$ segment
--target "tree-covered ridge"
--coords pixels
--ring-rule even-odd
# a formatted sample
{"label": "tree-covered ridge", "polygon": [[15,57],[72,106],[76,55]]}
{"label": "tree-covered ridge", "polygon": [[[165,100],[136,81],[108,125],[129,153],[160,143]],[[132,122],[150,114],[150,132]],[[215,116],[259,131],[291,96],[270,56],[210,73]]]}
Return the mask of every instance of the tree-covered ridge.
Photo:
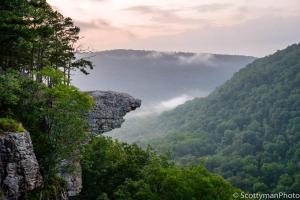
{"label": "tree-covered ridge", "polygon": [[149,142],[162,152],[170,151],[176,160],[182,163],[187,163],[193,160],[204,160],[207,168],[222,175],[236,186],[251,192],[277,192],[281,191],[290,192],[300,191],[300,150],[300,87],[300,44],[296,44],[265,58],[258,59],[234,75],[234,77],[216,90],[206,98],[196,99],[160,116],[152,130],[155,132],[155,127],[159,127],[159,132],[165,132],[167,136]]}

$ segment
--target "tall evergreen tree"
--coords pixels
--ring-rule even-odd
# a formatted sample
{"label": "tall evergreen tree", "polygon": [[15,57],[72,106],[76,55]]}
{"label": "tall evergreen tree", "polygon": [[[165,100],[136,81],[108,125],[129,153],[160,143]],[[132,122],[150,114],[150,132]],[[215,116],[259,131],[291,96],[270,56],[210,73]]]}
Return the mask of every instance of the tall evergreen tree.
{"label": "tall evergreen tree", "polygon": [[63,72],[65,77],[65,84],[70,85],[70,79],[71,71],[78,69],[87,75],[87,68],[92,69],[92,63],[84,59],[76,59],[75,55],[76,51],[76,44],[79,39],[78,35],[80,31],[79,27],[75,26],[71,18],[66,18],[58,12],[52,9],[50,5],[44,0],[33,0],[29,1],[25,0],[3,0],[0,4],[0,42],[1,46],[0,53],[0,67],[1,71],[11,68],[15,69],[26,74],[38,82],[46,82],[51,88],[52,84],[52,80],[44,80],[41,71],[46,67],[50,67]]}

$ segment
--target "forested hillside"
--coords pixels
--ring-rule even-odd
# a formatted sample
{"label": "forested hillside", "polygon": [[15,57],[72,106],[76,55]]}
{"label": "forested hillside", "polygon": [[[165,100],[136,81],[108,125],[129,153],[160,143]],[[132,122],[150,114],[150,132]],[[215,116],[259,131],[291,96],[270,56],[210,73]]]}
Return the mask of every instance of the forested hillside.
{"label": "forested hillside", "polygon": [[251,192],[277,192],[281,191],[300,192],[300,111],[300,45],[296,44],[265,58],[258,59],[234,75],[234,77],[216,90],[206,98],[199,98],[188,102],[171,111],[165,113],[147,123],[146,119],[142,122],[147,124],[139,130],[143,133],[156,133],[157,139],[142,141],[142,144],[151,144],[161,152],[171,152],[175,160],[183,164],[204,161],[207,168],[213,172],[219,173],[236,186]]}

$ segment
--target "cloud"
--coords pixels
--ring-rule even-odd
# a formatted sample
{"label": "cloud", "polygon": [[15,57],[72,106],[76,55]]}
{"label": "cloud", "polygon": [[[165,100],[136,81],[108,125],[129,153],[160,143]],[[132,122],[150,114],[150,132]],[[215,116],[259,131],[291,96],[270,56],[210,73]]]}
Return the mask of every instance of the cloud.
{"label": "cloud", "polygon": [[[106,2],[110,0],[87,0],[85,1],[94,2]],[[72,0],[75,1],[83,1],[81,0]]]}
{"label": "cloud", "polygon": [[161,111],[163,111],[172,109],[180,105],[185,103],[187,101],[192,99],[194,98],[188,95],[183,94],[183,95],[170,99],[166,101],[162,101],[159,105],[156,106],[156,110],[163,112]]}
{"label": "cloud", "polygon": [[46,0],[54,7],[65,15],[77,20],[77,25],[81,27],[83,35],[90,46],[98,50],[117,48],[154,49],[165,51],[181,51],[214,52],[238,54],[250,54],[260,56],[277,49],[283,47],[292,42],[299,41],[299,26],[300,0],[279,0],[275,1],[269,0],[247,0],[233,0],[219,1],[215,0],[195,1],[170,0],[158,1],[150,1],[132,0],[128,1],[112,0]]}
{"label": "cloud", "polygon": [[93,20],[89,22],[87,22],[75,20],[75,24],[81,28],[83,30],[89,29],[106,28],[112,28],[111,24],[105,21],[106,20],[99,19],[95,19],[97,20]]}
{"label": "cloud", "polygon": [[176,23],[176,24],[180,23],[193,24],[201,22],[201,20],[200,19],[184,17],[181,16],[177,13],[182,11],[184,10],[178,9],[164,9],[157,6],[149,6],[141,5],[139,6],[135,6],[124,9],[123,10],[132,12],[136,12],[143,15],[147,15],[150,16],[152,21],[162,23]]}
{"label": "cloud", "polygon": [[149,59],[157,59],[162,57],[163,55],[163,53],[155,51],[152,52],[147,54],[145,57]]}
{"label": "cloud", "polygon": [[174,49],[183,51],[206,52],[226,54],[230,54],[251,55],[259,57],[269,54],[279,49],[285,48],[288,45],[299,42],[300,28],[299,26],[300,16],[277,17],[273,15],[274,16],[266,16],[251,20],[247,20],[246,22],[232,26],[224,27],[220,27],[208,26],[208,27],[179,34],[172,37],[166,36],[146,39],[141,42],[137,41],[137,43],[130,43],[134,48],[139,47],[145,49],[157,49],[165,51],[171,51]]}
{"label": "cloud", "polygon": [[95,20],[94,20],[87,22],[75,20],[75,24],[79,27],[80,27],[82,31],[95,30],[99,31],[100,32],[118,32],[123,34],[126,35],[131,38],[135,38],[137,36],[131,32],[121,27],[118,27],[114,26],[110,23],[102,19],[97,19]]}
{"label": "cloud", "polygon": [[160,12],[161,10],[156,6],[132,6],[134,7],[130,7],[123,10],[134,11],[135,11],[148,14],[151,13],[151,14],[156,12]]}
{"label": "cloud", "polygon": [[200,53],[202,54],[195,54],[191,56],[180,56],[178,57],[179,61],[180,64],[183,65],[198,64],[202,63],[201,64],[211,65],[213,64],[212,60],[213,60],[215,56],[212,54],[204,53]]}
{"label": "cloud", "polygon": [[206,4],[194,7],[193,8],[198,11],[201,12],[212,12],[224,10],[230,8],[234,6],[231,4],[222,3],[224,4],[214,3],[212,3],[214,4]]}
{"label": "cloud", "polygon": [[129,115],[126,115],[126,118],[139,117],[143,117],[155,114],[159,114],[165,111],[167,111],[175,108],[180,105],[184,104],[186,102],[195,98],[195,97],[186,94],[182,94],[182,95],[176,97],[163,101],[162,101],[150,106],[144,106],[137,112],[130,113]]}
{"label": "cloud", "polygon": [[[133,32],[126,29],[122,27],[118,27],[113,25],[105,20],[101,19],[95,19],[97,20],[85,21],[80,21],[76,20],[74,21],[77,26],[81,28],[81,32],[80,34],[82,37],[78,44],[81,48],[90,50],[95,51],[100,47],[102,47],[102,49],[106,49],[111,48],[112,44],[117,46],[125,42],[129,42],[133,40],[137,37]],[[96,50],[95,47],[98,47]]]}

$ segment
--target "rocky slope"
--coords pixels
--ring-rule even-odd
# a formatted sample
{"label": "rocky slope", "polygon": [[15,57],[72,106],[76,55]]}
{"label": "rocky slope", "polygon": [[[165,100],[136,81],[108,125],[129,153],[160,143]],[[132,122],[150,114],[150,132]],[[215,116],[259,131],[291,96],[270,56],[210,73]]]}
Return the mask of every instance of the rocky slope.
{"label": "rocky slope", "polygon": [[27,131],[20,133],[0,133],[0,180],[1,184],[0,191],[0,200],[9,200],[18,199],[20,195],[24,192],[32,190],[42,185],[42,177],[39,171],[39,166],[34,153],[30,135]]}

